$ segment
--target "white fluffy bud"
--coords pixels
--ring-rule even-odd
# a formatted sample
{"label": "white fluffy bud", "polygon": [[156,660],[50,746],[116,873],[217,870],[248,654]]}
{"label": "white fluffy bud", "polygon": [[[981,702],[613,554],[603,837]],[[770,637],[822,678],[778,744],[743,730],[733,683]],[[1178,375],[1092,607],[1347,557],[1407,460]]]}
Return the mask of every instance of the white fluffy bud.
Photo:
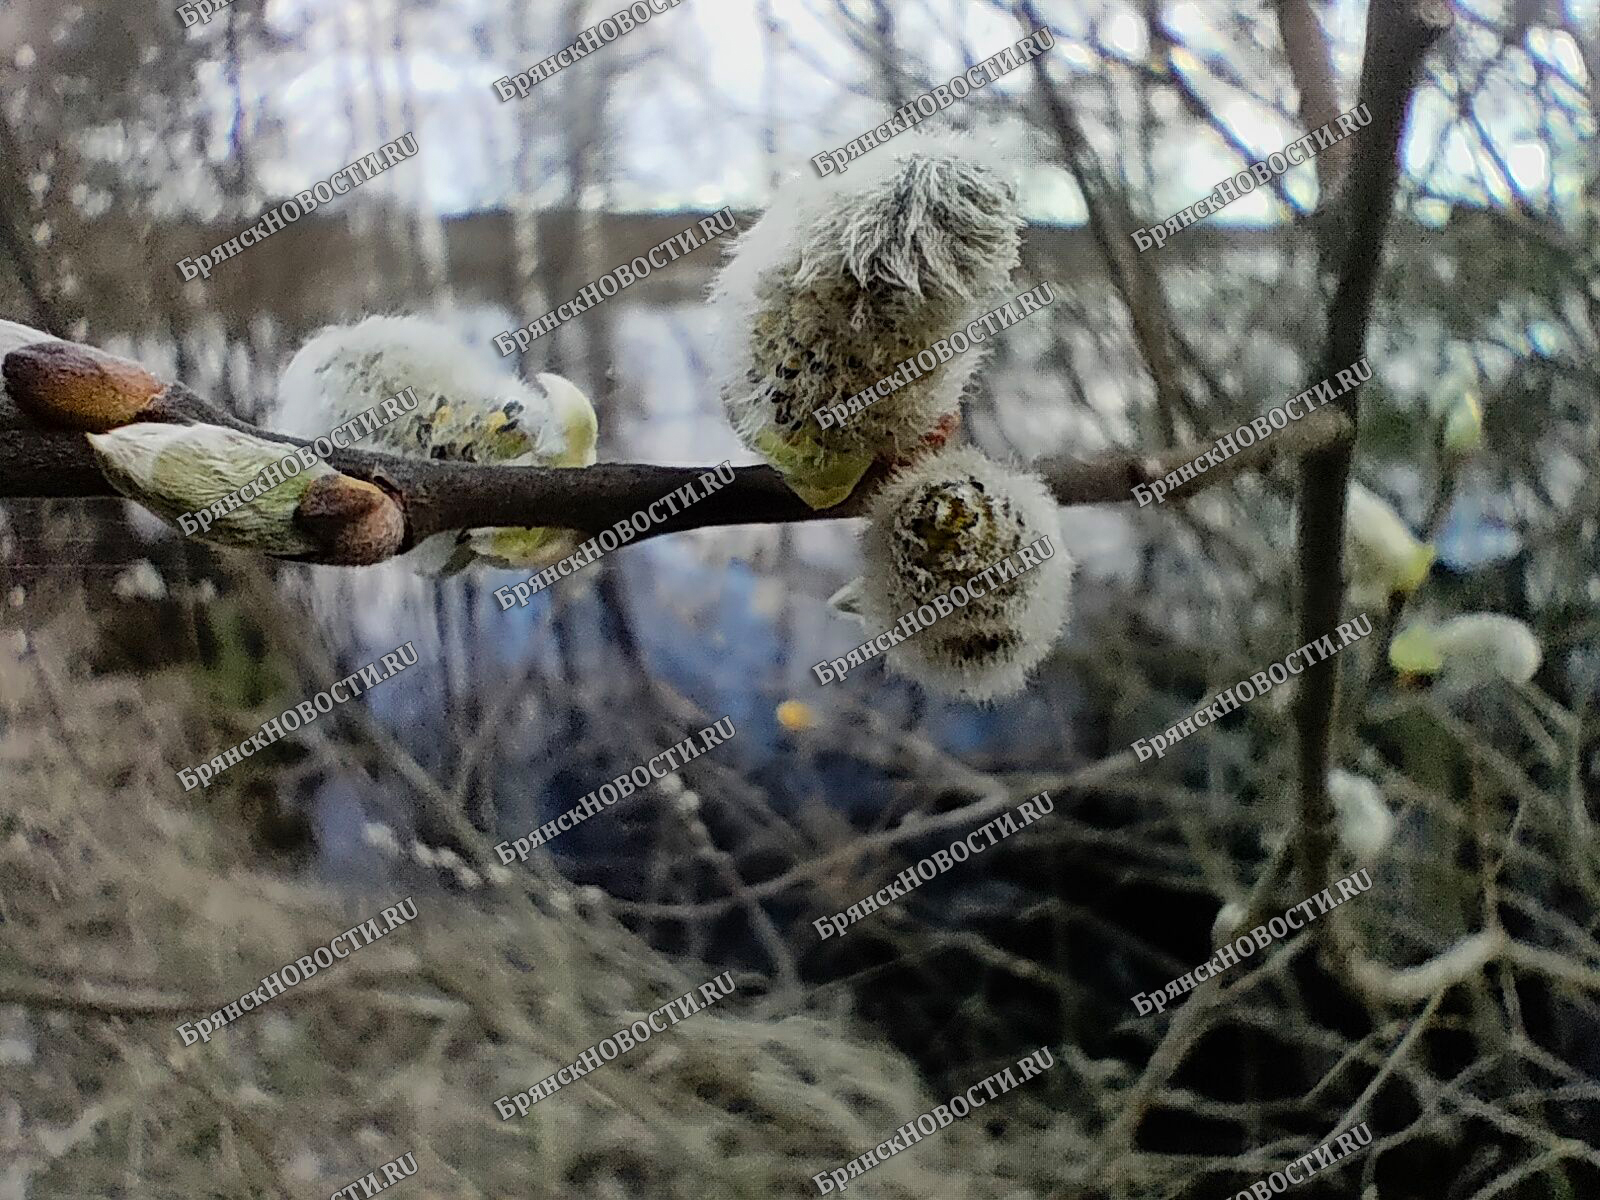
{"label": "white fluffy bud", "polygon": [[1346,546],[1352,605],[1359,609],[1385,608],[1393,594],[1411,594],[1426,578],[1435,556],[1434,546],[1419,540],[1391,506],[1358,483],[1352,482],[1348,494],[1346,525]]}
{"label": "white fluffy bud", "polygon": [[[581,390],[560,376],[540,373],[532,384],[509,374],[436,320],[413,316],[371,316],[355,324],[325,328],[300,347],[280,378],[274,425],[286,432],[311,439],[371,409],[382,415],[380,426],[359,436],[362,447],[414,457],[520,466],[577,467],[594,463],[597,425],[592,405]],[[563,558],[578,542],[569,532],[543,528],[488,527],[437,534],[414,547],[402,560],[421,574],[451,574],[473,564],[516,567],[546,566]]]}
{"label": "white fluffy bud", "polygon": [[1372,861],[1388,844],[1394,831],[1394,820],[1376,783],[1365,777],[1335,768],[1330,772],[1327,781],[1328,792],[1336,814],[1338,835],[1341,842],[1359,861]]}
{"label": "white fluffy bud", "polygon": [[971,138],[906,136],[868,156],[847,172],[820,179],[808,173],[780,188],[767,212],[736,244],[715,285],[725,375],[719,385],[730,420],[746,445],[766,457],[812,507],[827,507],[845,500],[875,458],[897,458],[909,452],[948,414],[957,413],[963,388],[983,355],[978,347],[958,355],[824,430],[814,415],[886,380],[899,365],[991,308],[1019,260],[1021,216],[1007,162]]}
{"label": "white fluffy bud", "polygon": [[1453,686],[1471,686],[1499,678],[1516,684],[1529,682],[1542,663],[1542,652],[1536,636],[1524,622],[1501,614],[1475,613],[1456,617],[1437,624],[1422,622],[1408,626],[1392,640],[1389,652],[1391,665],[1403,674],[1436,675]]}
{"label": "white fluffy bud", "polygon": [[1058,506],[1041,479],[994,462],[972,448],[957,448],[926,455],[894,476],[874,497],[863,537],[864,571],[859,600],[870,631],[892,629],[900,619],[1008,558],[1016,566],[1018,551],[1048,536],[1054,553],[1007,583],[979,582],[985,593],[887,651],[889,666],[937,691],[979,701],[1006,697],[1023,689],[1030,671],[1046,657],[1064,627],[1069,609],[1073,561],[1060,544]]}
{"label": "white fluffy bud", "polygon": [[[124,494],[176,526],[179,516],[197,513],[232,495],[268,467],[281,461],[295,449],[284,443],[268,441],[229,428],[203,424],[186,425],[140,422],[117,428],[105,434],[85,434],[108,481]],[[264,493],[211,520],[208,529],[195,535],[199,540],[287,556],[313,553],[320,543],[295,524],[294,516],[302,498],[316,480],[338,472],[318,461]]]}

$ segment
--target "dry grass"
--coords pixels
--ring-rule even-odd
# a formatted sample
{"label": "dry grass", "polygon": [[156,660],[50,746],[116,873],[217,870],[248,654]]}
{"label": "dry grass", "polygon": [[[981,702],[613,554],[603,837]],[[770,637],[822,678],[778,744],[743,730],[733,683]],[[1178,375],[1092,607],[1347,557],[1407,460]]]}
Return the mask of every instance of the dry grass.
{"label": "dry grass", "polygon": [[[242,841],[195,796],[176,801],[166,762],[186,762],[185,698],[170,680],[67,675],[56,631],[36,634],[37,655],[20,655],[17,635],[5,635],[0,677],[0,907],[5,935],[0,977],[0,1052],[8,1056],[0,1104],[0,1194],[7,1200],[163,1196],[243,1197],[325,1195],[408,1150],[421,1166],[405,1194],[436,1197],[757,1198],[814,1194],[809,1175],[844,1164],[935,1103],[906,1059],[874,1042],[842,1012],[760,1021],[741,1017],[739,994],[536,1105],[526,1118],[500,1122],[492,1100],[536,1082],[621,1026],[717,973],[715,968],[668,961],[616,924],[589,913],[559,881],[532,898],[511,887],[468,897],[418,893],[419,918],[193,1047],[183,1048],[174,1026],[210,1011],[400,896],[300,883],[253,869]],[[1042,1158],[1008,1147],[968,1120],[863,1176],[850,1193],[870,1197],[1042,1195],[1049,1173]],[[1011,1112],[1014,1140],[1041,1137],[1016,1118],[1030,1101],[1022,1093],[988,1113]]]}

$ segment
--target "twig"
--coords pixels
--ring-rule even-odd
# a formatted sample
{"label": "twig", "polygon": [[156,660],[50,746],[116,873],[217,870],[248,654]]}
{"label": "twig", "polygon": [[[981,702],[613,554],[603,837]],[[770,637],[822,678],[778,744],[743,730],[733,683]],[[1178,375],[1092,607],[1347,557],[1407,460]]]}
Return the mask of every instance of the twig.
{"label": "twig", "polygon": [[[1340,112],[1329,46],[1309,0],[1276,0],[1278,25],[1291,75],[1299,92],[1298,109],[1301,129],[1312,130],[1332,123]],[[1324,203],[1336,193],[1344,176],[1350,148],[1347,141],[1341,139],[1314,158]]]}
{"label": "twig", "polygon": [[[1034,59],[1033,70],[1045,111],[1066,162],[1086,201],[1090,230],[1107,265],[1110,276],[1128,311],[1135,340],[1153,381],[1164,434],[1172,441],[1177,414],[1193,417],[1194,408],[1179,379],[1174,350],[1175,322],[1158,276],[1135,253],[1129,234],[1134,224],[1117,192],[1111,187],[1076,116],[1048,72],[1043,58]],[[1019,0],[1018,12],[1027,30],[1050,27],[1032,0]]]}
{"label": "twig", "polygon": [[[223,1000],[207,999],[174,992],[133,992],[125,983],[103,984],[83,980],[70,988],[42,978],[0,977],[0,1003],[100,1017],[149,1018],[212,1014],[238,999],[238,992]],[[424,995],[392,991],[374,986],[378,981],[408,979],[411,973],[400,971],[371,972],[334,984],[317,983],[278,994],[276,1002],[291,1006],[337,996],[343,1003],[372,1005],[434,1017],[455,1011],[451,1002]]]}
{"label": "twig", "polygon": [[[0,498],[116,496],[80,431],[99,415],[109,414],[102,427],[111,428],[132,421],[215,424],[295,447],[305,441],[262,429],[224,413],[180,383],[165,385],[136,365],[76,343],[54,342],[14,349],[3,358],[8,394],[0,391]],[[578,469],[515,467],[408,458],[357,450],[336,450],[326,461],[346,476],[381,488],[404,513],[404,535],[359,561],[380,561],[437,532],[481,526],[556,526],[593,534],[608,528],[702,476],[709,469],[609,463]],[[859,516],[872,487],[862,485],[845,503],[819,512],[808,508],[770,466],[736,468],[732,482],[635,537],[634,541],[695,528],[754,523],[784,523]],[[1127,503],[1135,485],[1148,485],[1203,455],[1216,439],[1151,456],[1113,450],[1092,459],[1056,458],[1035,465],[1061,504]],[[1338,444],[1349,436],[1349,422],[1329,406],[1184,484],[1185,498],[1242,473]],[[326,550],[305,556],[305,561],[353,564],[337,550],[337,514],[321,516]],[[71,393],[76,387],[93,395],[81,404]],[[69,429],[60,426],[68,418],[87,422]],[[58,419],[45,424],[41,411]],[[101,406],[85,418],[83,408]]]}
{"label": "twig", "polygon": [[1412,1002],[1440,995],[1449,988],[1476,976],[1490,962],[1507,951],[1510,942],[1502,932],[1477,932],[1460,940],[1447,950],[1424,963],[1406,968],[1391,968],[1363,958],[1352,957],[1350,965],[1353,981],[1368,994],[1393,1002]]}

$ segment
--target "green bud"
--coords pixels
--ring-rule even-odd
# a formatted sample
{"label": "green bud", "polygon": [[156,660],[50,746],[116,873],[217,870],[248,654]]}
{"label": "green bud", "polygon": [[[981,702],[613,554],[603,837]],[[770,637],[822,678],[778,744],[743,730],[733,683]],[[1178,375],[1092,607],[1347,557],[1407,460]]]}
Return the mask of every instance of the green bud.
{"label": "green bud", "polygon": [[1400,674],[1430,676],[1439,671],[1443,664],[1443,657],[1433,627],[1426,623],[1418,623],[1407,627],[1394,637],[1389,648],[1389,660],[1392,667]]}
{"label": "green bud", "polygon": [[320,552],[322,544],[294,521],[302,499],[319,479],[339,474],[320,460],[275,485],[224,513],[201,514],[254,480],[267,467],[281,463],[296,449],[285,443],[265,440],[228,428],[204,424],[185,425],[141,422],[86,436],[107,479],[123,494],[187,533],[198,519],[204,527],[191,535],[199,540],[286,557]]}
{"label": "green bud", "polygon": [[755,436],[755,447],[784,477],[791,489],[811,508],[820,510],[840,504],[850,496],[873,462],[872,453],[835,452],[828,449],[807,431],[787,432],[764,430]]}
{"label": "green bud", "polygon": [[1469,390],[1450,409],[1445,419],[1443,441],[1446,452],[1454,457],[1463,458],[1473,454],[1481,445],[1483,438],[1483,422],[1481,405],[1476,395]]}

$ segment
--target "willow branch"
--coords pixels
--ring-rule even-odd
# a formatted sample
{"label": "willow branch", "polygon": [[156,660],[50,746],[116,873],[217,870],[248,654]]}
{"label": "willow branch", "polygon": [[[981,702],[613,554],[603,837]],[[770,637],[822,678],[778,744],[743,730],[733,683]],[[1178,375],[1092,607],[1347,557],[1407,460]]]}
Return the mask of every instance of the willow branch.
{"label": "willow branch", "polygon": [[[24,345],[3,356],[6,390],[0,392],[0,498],[116,496],[81,432],[139,421],[217,424],[297,448],[307,442],[253,426],[222,411],[180,383],[164,384],[141,367],[81,344],[55,341]],[[336,450],[326,461],[343,475],[381,488],[404,513],[404,535],[363,561],[381,561],[434,533],[480,526],[555,526],[596,534],[701,477],[708,468],[609,463],[574,469],[515,467],[418,459],[358,450]],[[816,512],[805,505],[770,466],[737,467],[733,481],[635,537],[635,541],[695,528],[835,519],[861,515],[871,483],[837,506]],[[1127,503],[1135,486],[1158,481],[1211,449],[1212,440],[1150,456],[1119,449],[1090,458],[1058,457],[1034,464],[1062,505]],[[1183,499],[1239,475],[1338,444],[1351,434],[1348,420],[1330,406],[1251,446],[1169,493],[1168,499]],[[307,561],[351,563],[332,549]]]}
{"label": "willow branch", "polygon": [[[1330,49],[1310,0],[1277,0],[1277,19],[1287,61],[1299,95],[1298,108],[1300,129],[1311,130],[1334,123],[1340,111]],[[1314,160],[1323,199],[1334,195],[1344,175],[1350,149],[1348,140],[1341,139],[1317,155]]]}
{"label": "willow branch", "polygon": [[[1373,0],[1368,11],[1367,42],[1359,95],[1371,112],[1371,122],[1355,139],[1349,173],[1340,197],[1342,228],[1348,231],[1336,257],[1338,283],[1330,305],[1324,349],[1310,379],[1323,380],[1362,358],[1399,174],[1399,149],[1411,94],[1425,53],[1452,21],[1446,0]],[[1301,642],[1310,643],[1332,633],[1338,621],[1344,593],[1343,534],[1352,443],[1346,441],[1310,453],[1302,460],[1297,526]],[[1327,658],[1303,672],[1295,710],[1301,807],[1296,832],[1296,862],[1307,895],[1326,886],[1332,842],[1332,811],[1326,787],[1334,725],[1338,659]],[[1354,428],[1358,420],[1358,391],[1334,401]]]}

